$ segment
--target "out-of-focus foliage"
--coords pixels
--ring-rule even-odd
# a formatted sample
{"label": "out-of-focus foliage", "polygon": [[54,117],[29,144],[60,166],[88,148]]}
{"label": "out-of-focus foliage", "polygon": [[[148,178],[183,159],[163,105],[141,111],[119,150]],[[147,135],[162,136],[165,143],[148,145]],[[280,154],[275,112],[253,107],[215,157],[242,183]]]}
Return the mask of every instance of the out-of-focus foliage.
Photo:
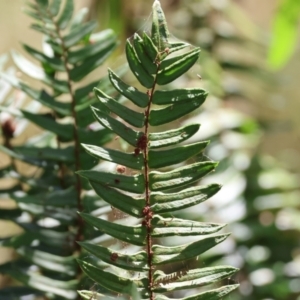
{"label": "out-of-focus foliage", "polygon": [[[89,168],[97,165],[98,161],[88,156],[81,147],[80,143],[88,143],[96,140],[101,144],[111,141],[112,136],[108,129],[101,127],[94,127],[89,105],[93,103],[100,108],[96,98],[90,92],[99,82],[82,83],[82,79],[103,63],[114,50],[117,44],[116,37],[112,30],[106,30],[96,33],[92,33],[96,26],[96,21],[85,21],[86,9],[81,10],[75,15],[73,0],[37,0],[27,3],[26,12],[33,20],[32,28],[43,34],[41,38],[41,50],[32,48],[27,42],[23,45],[26,55],[12,50],[12,59],[20,71],[16,72],[14,68],[1,68],[0,95],[1,155],[6,155],[6,162],[0,168],[0,221],[14,223],[19,229],[18,234],[1,236],[0,246],[13,249],[16,253],[13,259],[0,265],[0,272],[11,279],[11,285],[0,290],[0,299],[35,299],[39,297],[50,299],[78,299],[77,288],[86,282],[75,259],[83,253],[76,242],[84,238],[88,238],[91,231],[83,223],[77,212],[85,209],[89,211],[104,206],[99,200],[96,204],[92,195],[86,196],[82,191],[90,188],[85,181],[80,179],[75,173],[80,167]],[[102,78],[100,86],[107,91],[108,78]],[[27,137],[23,142],[16,143],[16,137],[21,134]],[[40,133],[34,134],[26,128],[34,128]],[[1,67],[5,59],[0,59]]]}
{"label": "out-of-focus foliage", "polygon": [[274,18],[272,32],[272,40],[269,51],[268,61],[271,67],[275,69],[278,69],[284,66],[290,58],[294,52],[298,42],[299,34],[300,8],[300,1],[296,0],[284,0],[280,2],[280,3],[276,14]]}
{"label": "out-of-focus foliage", "polygon": [[[261,155],[256,152],[256,147],[259,143],[260,136],[255,128],[255,122],[248,119],[243,115],[231,109],[225,108],[214,108],[214,110],[196,117],[202,123],[214,128],[214,135],[208,155],[214,159],[220,159],[221,163],[217,171],[211,178],[207,178],[207,182],[222,181],[224,186],[220,193],[205,207],[195,213],[191,211],[186,213],[193,214],[197,220],[213,219],[217,222],[224,222],[229,223],[232,232],[231,243],[211,256],[205,258],[200,264],[226,262],[242,269],[234,279],[240,283],[240,294],[236,293],[231,299],[295,299],[299,293],[297,286],[297,279],[299,275],[297,268],[299,257],[297,253],[299,248],[298,242],[299,230],[299,212],[297,205],[300,195],[298,177],[286,171],[273,159]],[[211,119],[210,123],[205,119]],[[200,140],[204,136],[199,136]]]}
{"label": "out-of-focus foliage", "polygon": [[[297,268],[299,261],[299,247],[297,240],[299,233],[299,224],[295,221],[300,215],[296,205],[300,195],[297,177],[284,170],[277,161],[270,163],[267,158],[258,153],[257,149],[263,139],[259,123],[227,107],[236,105],[246,111],[265,100],[265,90],[271,90],[272,80],[263,68],[265,41],[246,34],[248,21],[243,24],[233,3],[212,1],[194,1],[182,5],[183,11],[188,11],[189,20],[177,32],[178,37],[189,36],[189,40],[201,46],[206,50],[202,60],[204,64],[202,78],[210,80],[207,84],[220,100],[216,100],[216,105],[196,117],[198,119],[209,115],[212,122],[211,127],[214,138],[208,153],[212,158],[222,161],[215,176],[221,176],[216,180],[224,182],[225,188],[212,202],[205,215],[204,220],[216,217],[216,221],[230,223],[234,238],[228,250],[223,253],[226,262],[235,264],[242,269],[236,279],[241,284],[240,291],[241,295],[236,294],[232,299],[296,299],[300,294],[297,278],[300,274]],[[205,61],[216,67],[213,69],[205,66]],[[206,70],[215,71],[207,74]],[[220,90],[214,90],[217,85]],[[234,18],[231,11],[235,11]],[[257,90],[258,85],[262,91]],[[260,107],[266,109],[266,105]]]}

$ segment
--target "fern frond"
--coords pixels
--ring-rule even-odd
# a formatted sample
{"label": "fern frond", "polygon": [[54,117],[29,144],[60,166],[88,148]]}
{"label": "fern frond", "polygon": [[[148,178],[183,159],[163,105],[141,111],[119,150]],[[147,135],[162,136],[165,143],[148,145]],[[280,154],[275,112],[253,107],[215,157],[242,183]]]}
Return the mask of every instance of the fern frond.
{"label": "fern frond", "polygon": [[[16,128],[10,134],[6,133],[5,143],[0,146],[0,150],[10,157],[9,165],[3,171],[2,177],[14,179],[15,184],[12,188],[0,191],[4,197],[15,202],[16,207],[12,209],[1,209],[0,218],[12,221],[22,229],[23,233],[1,240],[1,246],[14,248],[18,254],[18,259],[0,266],[0,272],[9,276],[26,287],[12,289],[0,290],[0,299],[18,299],[29,294],[56,299],[78,299],[77,289],[83,274],[75,263],[81,252],[81,247],[75,241],[81,240],[86,233],[83,222],[76,212],[84,210],[84,196],[82,192],[89,185],[75,173],[81,168],[92,168],[99,162],[85,153],[80,143],[90,143],[96,139],[103,145],[112,139],[110,130],[103,128],[93,130],[88,126],[94,122],[89,106],[93,103],[96,107],[101,108],[97,103],[97,98],[89,93],[91,87],[99,83],[77,84],[104,62],[117,46],[115,33],[110,29],[97,33],[92,32],[97,27],[94,21],[84,22],[85,9],[74,16],[74,0],[61,1],[33,0],[27,6],[27,13],[34,21],[31,27],[44,35],[42,52],[24,43],[23,48],[32,59],[27,59],[24,55],[16,51],[12,51],[12,57],[16,66],[26,75],[34,79],[34,84],[26,82],[26,77],[22,80],[12,72],[1,72],[1,77],[11,86],[31,99],[31,104],[23,108],[2,106],[1,110],[10,114],[12,119],[16,120]],[[14,134],[23,119],[45,131],[16,147],[13,140]],[[27,173],[20,169],[17,161],[26,162]],[[94,203],[92,208],[96,210],[103,205]],[[104,79],[101,87],[106,87],[109,79]],[[44,112],[37,112],[42,106]]]}
{"label": "fern frond", "polygon": [[[108,108],[105,112],[93,109],[96,119],[104,126],[123,138],[133,147],[132,152],[124,152],[92,145],[83,145],[88,153],[109,162],[123,165],[134,170],[137,174],[133,176],[101,171],[80,171],[79,174],[87,178],[96,193],[113,207],[135,218],[135,221],[114,222],[85,213],[81,215],[87,223],[108,235],[131,245],[142,246],[138,252],[126,253],[87,242],[81,244],[89,252],[106,263],[108,270],[104,270],[82,259],[79,263],[84,272],[99,285],[112,292],[130,296],[134,285],[142,299],[170,299],[162,294],[172,291],[205,286],[219,282],[235,273],[237,269],[227,266],[222,266],[199,269],[193,269],[180,273],[164,274],[160,269],[166,265],[180,262],[184,264],[225,240],[229,234],[215,234],[225,226],[221,224],[202,223],[180,218],[170,217],[171,213],[196,205],[208,199],[221,188],[218,184],[194,186],[192,185],[215,168],[216,163],[210,161],[184,164],[189,159],[203,152],[209,142],[201,142],[178,145],[198,132],[200,125],[194,124],[166,131],[150,132],[160,125],[168,124],[196,109],[206,100],[207,92],[199,88],[191,89],[162,90],[157,87],[172,82],[190,69],[199,58],[200,49],[196,48],[180,54],[175,53],[185,47],[186,43],[172,44],[169,40],[167,25],[159,1],[155,1],[153,7],[153,22],[151,38],[146,32],[141,38],[137,33],[126,44],[126,54],[129,67],[145,90],[139,90],[126,84],[110,70],[109,73],[112,84],[116,90],[135,104],[144,109],[143,113],[127,108],[96,88],[95,92],[100,102]],[[226,285],[220,288],[213,288],[200,294],[182,299],[220,299],[238,286]],[[197,236],[198,240],[174,246],[163,246],[163,238],[168,236],[174,238],[180,236]],[[132,182],[132,187],[127,187],[128,182]],[[113,118],[112,113],[116,115],[118,119]]]}

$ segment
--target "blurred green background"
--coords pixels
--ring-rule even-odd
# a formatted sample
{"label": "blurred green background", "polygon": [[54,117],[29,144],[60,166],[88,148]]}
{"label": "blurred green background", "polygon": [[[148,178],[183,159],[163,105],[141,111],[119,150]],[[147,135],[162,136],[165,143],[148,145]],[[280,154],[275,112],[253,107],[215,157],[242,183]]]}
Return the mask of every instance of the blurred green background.
{"label": "blurred green background", "polygon": [[[217,172],[205,180],[223,183],[223,191],[196,211],[184,211],[197,219],[229,223],[230,239],[208,255],[197,262],[201,266],[209,264],[227,263],[242,269],[233,280],[241,284],[240,290],[228,299],[300,300],[300,199],[299,186],[300,154],[300,88],[299,79],[300,62],[299,39],[300,1],[296,0],[161,0],[171,33],[177,38],[201,47],[203,51],[199,62],[179,84],[183,86],[202,86],[209,90],[210,94],[203,109],[192,115],[188,122],[195,118],[203,124],[197,139],[209,138],[212,142],[207,154],[210,158],[221,161]],[[118,33],[121,45],[106,65],[93,72],[91,77],[98,78],[105,73],[108,64],[114,69],[125,61],[122,57],[124,40],[136,31],[148,30],[150,25],[152,1],[138,0],[74,0],[77,8],[88,7],[90,11],[88,17],[98,20],[100,29],[112,28]],[[13,48],[24,53],[20,42],[25,41],[33,47],[41,49],[41,36],[30,29],[30,18],[21,11],[25,6],[25,0],[2,1],[0,3],[0,54],[8,53]],[[2,238],[18,228],[0,222],[0,232]],[[39,131],[32,126],[14,142],[20,143]],[[0,249],[0,260],[5,261],[13,254],[8,250]],[[4,166],[6,157],[0,155],[0,164]],[[0,285],[6,282],[0,278]]]}

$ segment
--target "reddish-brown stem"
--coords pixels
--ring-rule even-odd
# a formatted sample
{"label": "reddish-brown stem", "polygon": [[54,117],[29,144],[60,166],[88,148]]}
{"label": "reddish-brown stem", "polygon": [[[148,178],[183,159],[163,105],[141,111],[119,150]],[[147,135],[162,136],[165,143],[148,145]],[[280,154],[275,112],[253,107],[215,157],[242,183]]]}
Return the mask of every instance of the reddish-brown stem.
{"label": "reddish-brown stem", "polygon": [[144,159],[144,166],[145,188],[145,206],[143,210],[144,219],[142,224],[146,227],[147,231],[146,240],[146,248],[148,259],[148,263],[149,269],[148,273],[149,287],[149,299],[154,300],[154,296],[153,287],[154,284],[153,279],[154,269],[153,262],[152,239],[151,235],[152,229],[151,221],[153,217],[153,213],[151,210],[150,195],[149,172],[148,157],[148,153],[149,149],[148,145],[149,137],[148,139],[149,131],[149,116],[152,103],[153,97],[157,82],[157,76],[159,69],[160,62],[159,59],[159,53],[157,58],[156,57],[155,61],[157,68],[153,85],[151,89],[146,91],[149,98],[148,106],[145,111],[145,125],[144,136],[138,140],[137,147],[143,151]]}
{"label": "reddish-brown stem", "polygon": [[146,244],[146,249],[148,256],[148,264],[149,268],[148,275],[149,285],[150,297],[149,295],[150,300],[154,300],[153,285],[153,275],[154,269],[152,261],[153,257],[152,246],[152,240],[151,233],[152,229],[151,222],[153,215],[153,213],[150,208],[151,203],[150,202],[150,192],[149,177],[148,154],[148,145],[149,123],[149,116],[154,92],[156,85],[156,78],[153,85],[151,90],[147,92],[149,99],[148,105],[145,112],[145,122],[144,139],[146,139],[145,147],[143,148],[144,162],[144,166],[145,188],[145,207],[143,211],[145,216],[144,223],[147,229]]}
{"label": "reddish-brown stem", "polygon": [[[146,248],[148,259],[148,263],[149,269],[148,273],[149,287],[149,299],[154,300],[154,295],[153,288],[154,284],[153,279],[154,269],[153,262],[152,239],[151,235],[152,229],[151,221],[153,217],[153,212],[151,211],[150,194],[149,174],[148,155],[149,150],[148,145],[149,137],[148,139],[149,131],[149,116],[152,103],[153,97],[157,82],[157,76],[159,69],[160,62],[159,59],[159,53],[157,58],[156,56],[155,61],[157,68],[153,85],[151,89],[146,91],[149,98],[148,106],[145,111],[145,125],[144,136],[138,140],[137,147],[143,151],[144,159],[144,166],[145,188],[145,206],[143,210],[144,219],[142,224],[146,227],[147,231],[146,240]],[[165,53],[166,49],[162,52]],[[169,54],[167,51],[167,55]]]}

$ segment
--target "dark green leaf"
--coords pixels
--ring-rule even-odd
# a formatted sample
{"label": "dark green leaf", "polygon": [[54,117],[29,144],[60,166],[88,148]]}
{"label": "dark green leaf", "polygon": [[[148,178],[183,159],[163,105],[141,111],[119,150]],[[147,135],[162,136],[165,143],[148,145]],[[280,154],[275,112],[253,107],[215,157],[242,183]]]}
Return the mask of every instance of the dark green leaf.
{"label": "dark green leaf", "polygon": [[[110,211],[110,207],[109,206],[106,202],[99,198],[99,196],[93,193],[94,194],[85,194],[82,199],[83,204],[83,208],[84,210],[89,212],[96,211],[96,214],[98,209],[103,209],[104,211],[104,213]],[[102,212],[99,213],[102,215]]]}
{"label": "dark green leaf", "polygon": [[0,219],[3,220],[14,220],[21,216],[23,211],[17,208],[15,209],[0,209]]}
{"label": "dark green leaf", "polygon": [[32,288],[21,286],[9,286],[11,287],[2,288],[0,291],[0,299],[5,300],[25,299],[33,296],[35,297],[42,296],[42,293]]}
{"label": "dark green leaf", "polygon": [[150,57],[151,61],[155,62],[158,59],[159,55],[158,51],[156,47],[153,43],[152,39],[148,36],[146,32],[144,32],[143,35],[143,42],[145,47],[145,51],[149,57]]}
{"label": "dark green leaf", "polygon": [[141,174],[129,176],[124,175],[116,173],[112,173],[90,170],[86,170],[88,171],[79,171],[76,173],[92,181],[96,182],[120,189],[126,191],[134,193],[140,193],[140,194],[144,192],[145,186],[144,176]]}
{"label": "dark green leaf", "polygon": [[10,237],[6,238],[0,239],[0,246],[3,247],[11,247],[15,249],[16,249],[23,246],[28,246],[38,237],[36,237],[34,232],[24,232],[24,233]]}
{"label": "dark green leaf", "polygon": [[215,194],[220,190],[221,186],[217,184],[210,184],[212,185],[205,186],[193,187],[182,191],[177,193],[167,194],[159,192],[155,192],[151,193],[150,197],[152,205],[152,209],[154,212],[161,213],[177,211],[183,209],[187,207],[193,206],[205,201]]}
{"label": "dark green leaf", "polygon": [[43,89],[41,92],[33,90],[28,86],[22,83],[20,83],[20,87],[21,89],[35,100],[48,107],[52,109],[59,114],[60,114],[64,116],[70,116],[71,114],[71,106],[69,103],[61,102],[57,101],[45,91]]}
{"label": "dark green leaf", "polygon": [[101,102],[110,110],[118,116],[130,124],[131,125],[140,128],[144,126],[145,117],[144,114],[135,111],[126,107],[104,93],[100,90],[96,88],[94,90],[96,95]]}
{"label": "dark green leaf", "polygon": [[109,248],[89,243],[81,242],[79,244],[86,250],[97,257],[107,263],[114,265],[123,269],[131,270],[136,271],[144,271],[149,269],[147,262],[147,255],[145,251],[141,251],[135,254],[131,254],[127,255]]}
{"label": "dark green leaf", "polygon": [[60,162],[73,163],[75,159],[74,156],[74,147],[68,147],[63,149],[57,148],[57,149],[49,147],[44,147],[40,148],[32,146],[19,146],[15,147],[14,148],[14,149],[17,153],[29,158],[30,159],[48,160],[56,162]]}
{"label": "dark green leaf", "polygon": [[[78,110],[77,115],[78,126],[82,128],[90,128],[90,126],[95,120],[94,116],[91,113],[91,109],[90,107],[86,107],[86,108]],[[93,106],[98,108],[98,106],[97,104],[93,104]],[[100,101],[95,100],[98,102]],[[102,103],[99,104],[102,105]],[[105,106],[104,108],[106,109]],[[100,109],[102,112],[101,108]]]}
{"label": "dark green leaf", "polygon": [[96,42],[81,48],[77,50],[71,51],[70,52],[68,58],[68,62],[72,64],[78,64],[78,63],[89,59],[95,55],[99,55],[99,58],[105,54],[106,53],[113,49],[116,44],[116,36],[114,32],[110,29],[108,29],[101,32],[97,36],[97,40]]}
{"label": "dark green leaf", "polygon": [[[189,270],[183,274],[178,274],[178,272],[172,273],[167,275],[160,271],[160,273],[155,280],[155,284],[157,287],[153,289],[157,293],[164,293],[176,290],[189,289],[203,286],[215,283],[227,278],[236,273],[237,269],[229,266],[219,266],[217,267],[205,268]],[[172,282],[166,282],[168,278],[172,278]],[[158,284],[162,281],[162,285]]]}
{"label": "dark green leaf", "polygon": [[220,230],[225,226],[224,224],[206,223],[175,218],[164,218],[156,214],[153,219],[151,225],[153,226],[153,230],[150,235],[154,237],[177,236],[183,236],[204,235],[211,234],[216,232]]}
{"label": "dark green leaf", "polygon": [[112,141],[111,140],[113,136],[110,130],[106,129],[106,128],[95,131],[88,128],[78,128],[78,132],[79,138],[80,143],[93,143],[96,139],[99,144],[104,144],[110,141]]}
{"label": "dark green leaf", "polygon": [[76,287],[78,283],[76,280],[68,281],[55,280],[48,277],[48,276],[37,275],[35,274],[21,273],[13,272],[16,274],[11,275],[14,279],[22,283],[38,290],[44,293],[46,292],[51,293],[55,295],[60,296],[66,299],[73,300],[77,299]]}
{"label": "dark green leaf", "polygon": [[89,57],[85,60],[80,65],[76,66],[71,70],[70,75],[70,76],[73,81],[79,81],[103,63],[113,51],[116,47],[116,43],[111,43],[113,44],[110,44],[104,49],[100,52],[95,54],[95,55]]}
{"label": "dark green leaf", "polygon": [[76,275],[77,267],[76,262],[73,256],[67,256],[67,257],[55,255],[45,252],[26,247],[22,247],[17,249],[17,253],[23,257],[27,261],[48,270],[51,270],[55,272],[58,272],[72,276]]}
{"label": "dark green leaf", "polygon": [[66,80],[59,80],[50,76],[46,76],[45,80],[42,81],[53,89],[54,91],[60,94],[60,93],[64,93],[68,94],[70,93],[68,83]]}
{"label": "dark green leaf", "polygon": [[1,76],[3,79],[16,88],[21,90],[27,94],[28,96],[46,106],[52,109],[59,114],[66,116],[70,116],[71,114],[71,105],[68,103],[61,102],[57,101],[50,95],[45,91],[43,89],[42,91],[36,90],[30,87],[24,83],[19,81],[17,78],[4,73],[2,73]]}
{"label": "dark green leaf", "polygon": [[[37,31],[46,35],[47,36],[51,36],[52,34],[56,35],[53,31],[46,27],[40,24],[33,24],[29,27]],[[35,18],[36,17],[32,14],[30,14],[31,16]],[[40,16],[39,19],[40,21]]]}
{"label": "dark green leaf", "polygon": [[177,144],[186,140],[191,137],[199,130],[200,126],[199,124],[192,124],[180,128],[163,132],[157,133],[150,133],[149,136],[149,147],[152,148],[157,148],[164,147],[172,145]]}
{"label": "dark green leaf", "polygon": [[116,119],[111,117],[107,114],[103,113],[99,110],[93,107],[92,106],[92,110],[97,121],[105,127],[111,130],[116,134],[126,141],[131,145],[135,147],[137,146],[138,141],[141,136],[143,136],[143,132],[136,131],[132,129]]}
{"label": "dark green leaf", "polygon": [[109,69],[108,71],[109,73],[109,78],[112,84],[115,88],[117,90],[124,96],[130,100],[139,107],[146,108],[149,102],[149,98],[146,93],[143,93],[138,90],[134,87],[128,85],[121,80],[113,71]]}
{"label": "dark green leaf", "polygon": [[208,93],[205,90],[197,88],[190,88],[189,89],[185,89],[163,90],[159,90],[155,91],[153,95],[152,102],[153,104],[162,105],[174,104],[179,102],[183,102],[186,103],[193,100],[198,100],[202,99],[203,103],[206,98]]}
{"label": "dark green leaf", "polygon": [[33,164],[31,165],[42,167],[46,167],[50,165],[50,163],[46,161],[41,161],[36,159],[31,159],[23,155],[17,153],[12,150],[9,149],[1,145],[0,146],[0,151],[6,154],[12,158],[19,159],[17,160],[23,161],[29,164]]}
{"label": "dark green leaf", "polygon": [[153,126],[156,126],[168,123],[177,119],[191,112],[201,106],[204,100],[205,99],[198,98],[197,99],[191,100],[184,102],[176,103],[168,106],[162,109],[153,109],[150,111],[149,120],[149,124]]}
{"label": "dark green leaf", "polygon": [[142,287],[146,288],[145,282],[145,278],[137,280],[133,280],[128,278],[121,277],[109,272],[107,272],[95,267],[92,265],[78,259],[78,262],[84,273],[101,286],[102,286],[109,290],[122,294],[126,294],[131,295],[134,283],[138,288],[138,289]]}
{"label": "dark green leaf", "polygon": [[189,51],[175,56],[172,56],[168,58],[163,59],[160,63],[160,71],[161,71],[168,68],[175,63],[180,61],[182,62],[187,59],[192,55],[192,58],[194,55],[198,55],[199,56],[200,49],[199,48],[195,48],[195,49]]}
{"label": "dark green leaf", "polygon": [[224,299],[224,295],[225,296],[234,290],[238,288],[239,285],[237,284],[235,285],[230,285],[224,286],[220,288],[212,290],[207,291],[202,293],[187,297],[179,299],[180,300],[220,300]]}
{"label": "dark green leaf", "polygon": [[131,196],[124,194],[113,188],[107,186],[103,184],[95,183],[97,182],[90,181],[90,183],[96,193],[104,200],[112,206],[132,216],[140,218],[142,217],[142,211],[145,203],[145,199],[140,197],[136,199],[135,199]]}
{"label": "dark green leaf", "polygon": [[[41,241],[45,244],[52,247],[56,247],[58,249],[64,249],[66,252],[71,250],[72,246],[69,241],[71,241],[75,238],[73,233],[66,231],[61,231],[60,232],[61,228],[51,227],[51,229],[39,226],[33,223],[22,223],[18,222],[17,224],[26,231],[29,231],[30,233],[34,233],[34,235],[35,239]],[[69,230],[65,227],[64,228],[65,230]]]}
{"label": "dark green leaf", "polygon": [[165,17],[159,1],[155,0],[152,9],[153,16],[152,19],[152,26],[151,37],[154,44],[158,49],[159,53],[163,51],[169,46],[168,42],[169,34]]}
{"label": "dark green leaf", "polygon": [[153,258],[153,264],[155,265],[173,263],[179,261],[184,261],[195,257],[201,254],[225,240],[229,234],[221,234],[219,235],[215,235],[204,238],[198,241],[183,245],[171,247],[167,247],[156,245],[153,246],[152,249],[154,253]]}
{"label": "dark green leaf", "polygon": [[62,56],[64,52],[63,46],[62,45],[60,41],[60,38],[57,36],[55,40],[48,37],[45,41],[45,43],[49,45],[52,49],[51,49],[55,55],[60,56]]}
{"label": "dark green leaf", "polygon": [[141,246],[145,245],[146,241],[146,228],[140,225],[134,226],[126,226],[110,222],[90,215],[85,213],[80,213],[83,219],[89,224],[95,227],[99,230],[111,236],[128,243],[136,245]]}
{"label": "dark green leaf", "polygon": [[[94,158],[87,153],[86,152],[84,149],[80,149],[80,167],[84,169],[90,169],[96,166],[98,163]],[[89,185],[87,183],[88,187],[84,185],[84,189],[90,189]],[[84,180],[83,180],[84,182],[86,181]]]}
{"label": "dark green leaf", "polygon": [[134,49],[140,62],[141,62],[142,66],[144,69],[148,74],[156,74],[157,70],[158,72],[158,67],[154,60],[151,59],[146,53],[146,49],[143,44],[143,40],[136,32],[133,39]]}
{"label": "dark green leaf", "polygon": [[161,68],[157,76],[157,83],[161,85],[164,85],[171,82],[189,70],[195,63],[198,60],[199,56],[200,50],[201,49],[197,48],[179,57],[175,60],[174,61],[172,57],[170,60],[172,59],[172,61],[168,63],[168,60],[164,60],[167,61],[164,65],[169,65],[164,68]]}
{"label": "dark green leaf", "polygon": [[154,77],[146,72],[138,58],[136,53],[132,45],[131,45],[129,40],[127,40],[126,45],[126,55],[129,66],[131,70],[140,83],[144,86],[149,89],[153,87],[154,81]]}
{"label": "dark green leaf", "polygon": [[189,47],[192,45],[190,44],[185,42],[179,41],[174,42],[170,41],[169,42],[169,54],[170,54],[183,49],[187,47]]}
{"label": "dark green leaf", "polygon": [[143,166],[143,156],[141,153],[137,155],[134,153],[124,153],[120,151],[104,148],[91,145],[87,145],[83,144],[82,145],[89,154],[97,158],[101,159],[122,165],[123,165],[130,168],[138,170],[141,170]]}
{"label": "dark green leaf", "polygon": [[200,142],[188,145],[180,146],[177,147],[172,149],[156,151],[152,150],[149,150],[149,167],[152,168],[159,168],[168,166],[182,162],[191,157],[197,154],[205,149],[209,142],[205,141],[206,142]]}
{"label": "dark green leaf", "polygon": [[32,215],[33,215],[39,218],[45,218],[49,217],[49,218],[57,220],[60,224],[64,224],[68,226],[74,224],[77,216],[76,215],[76,211],[69,208],[62,208],[50,206],[33,204],[31,203],[27,203],[22,201],[23,199],[18,200],[18,205],[23,211],[28,212]]}
{"label": "dark green leaf", "polygon": [[210,172],[214,170],[218,163],[209,161],[210,162],[200,162],[196,163],[186,166],[178,168],[169,172],[161,172],[153,171],[149,173],[150,190],[155,191],[159,191],[186,186],[200,179]]}
{"label": "dark green leaf", "polygon": [[44,54],[41,52],[25,44],[23,44],[24,49],[32,56],[39,61],[44,64],[46,64],[48,65],[56,71],[65,71],[65,67],[63,63],[60,59],[53,57],[49,57]]}
{"label": "dark green leaf", "polygon": [[19,195],[14,194],[10,196],[16,201],[31,204],[44,205],[56,207],[63,207],[61,208],[70,207],[76,207],[77,204],[76,199],[76,191],[74,187],[70,187],[67,189],[60,190],[56,190],[46,193],[45,192],[35,195],[27,195],[29,194]]}
{"label": "dark green leaf", "polygon": [[52,279],[46,276],[43,276],[33,272],[28,271],[30,270],[24,271],[22,269],[22,264],[20,265],[17,260],[16,262],[9,263],[0,266],[0,271],[3,271],[8,274],[13,278],[26,286],[39,290],[39,291],[52,293],[55,295],[60,296],[66,299],[72,300],[77,298],[77,293],[75,292],[78,281],[76,280],[65,281]]}
{"label": "dark green leaf", "polygon": [[71,141],[73,138],[73,126],[70,124],[61,124],[57,122],[50,116],[39,114],[34,114],[27,111],[22,110],[24,117],[42,128],[46,130],[54,133],[63,141],[68,142],[66,141]]}
{"label": "dark green leaf", "polygon": [[75,93],[76,107],[76,111],[79,112],[84,109],[89,108],[90,108],[90,105],[94,102],[100,102],[98,101],[97,101],[95,96],[93,92],[92,93],[93,88],[99,84],[99,81],[97,80],[84,86],[80,88],[76,89]]}

